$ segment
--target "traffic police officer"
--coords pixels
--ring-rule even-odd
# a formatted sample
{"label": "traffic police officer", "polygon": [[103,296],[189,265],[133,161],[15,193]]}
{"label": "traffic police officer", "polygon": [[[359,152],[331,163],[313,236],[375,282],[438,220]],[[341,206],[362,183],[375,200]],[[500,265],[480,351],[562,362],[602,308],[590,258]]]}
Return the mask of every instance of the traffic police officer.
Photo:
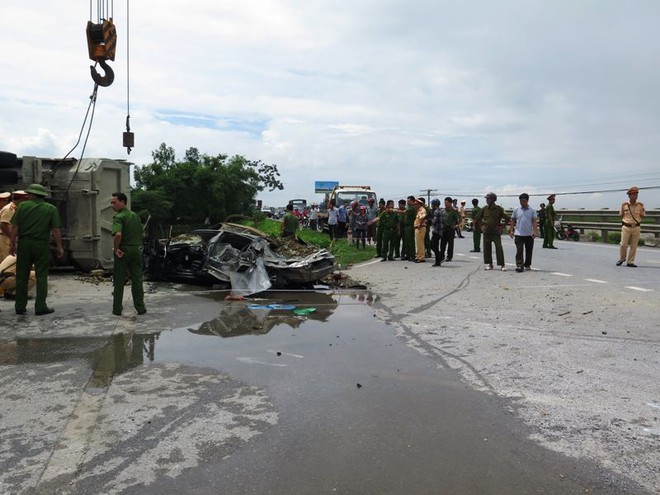
{"label": "traffic police officer", "polygon": [[28,288],[31,267],[34,263],[37,283],[36,284],[35,315],[43,315],[53,313],[53,309],[48,307],[46,303],[48,284],[47,280],[50,261],[49,243],[51,231],[56,244],[56,254],[58,258],[64,255],[61,237],[61,221],[56,207],[48,203],[44,199],[47,195],[45,188],[39,184],[32,184],[26,191],[28,199],[21,202],[11,220],[12,227],[10,243],[10,255],[17,255],[16,274],[16,287],[15,310],[17,314],[22,315],[27,312]]}

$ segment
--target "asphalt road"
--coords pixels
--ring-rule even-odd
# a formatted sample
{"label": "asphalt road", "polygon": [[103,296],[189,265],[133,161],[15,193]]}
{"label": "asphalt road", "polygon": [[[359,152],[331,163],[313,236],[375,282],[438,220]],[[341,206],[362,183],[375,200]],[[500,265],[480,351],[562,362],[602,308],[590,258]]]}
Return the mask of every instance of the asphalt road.
{"label": "asphalt road", "polygon": [[[244,493],[446,493],[450,494],[597,493],[652,493],[660,491],[658,454],[660,393],[656,380],[660,369],[657,323],[660,282],[660,250],[640,249],[637,269],[615,268],[615,246],[561,242],[557,251],[537,249],[533,272],[483,272],[480,260],[468,252],[470,239],[458,240],[455,260],[439,269],[405,262],[369,263],[348,269],[347,274],[370,285],[371,291],[307,293],[274,293],[249,303],[288,303],[317,310],[308,316],[296,316],[288,310],[249,309],[246,302],[224,302],[224,294],[183,285],[149,285],[147,314],[140,318],[127,308],[122,318],[112,317],[109,282],[94,283],[65,274],[52,275],[49,302],[57,311],[46,317],[15,316],[10,301],[0,301],[0,493]],[[507,260],[513,261],[513,247],[506,245]]]}

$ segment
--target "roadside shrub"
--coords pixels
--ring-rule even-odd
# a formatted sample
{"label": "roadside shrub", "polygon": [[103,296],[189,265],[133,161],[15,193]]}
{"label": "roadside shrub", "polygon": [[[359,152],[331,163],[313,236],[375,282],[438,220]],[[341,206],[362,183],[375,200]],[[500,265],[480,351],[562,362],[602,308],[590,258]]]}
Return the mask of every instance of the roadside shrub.
{"label": "roadside shrub", "polygon": [[599,232],[595,231],[588,231],[587,234],[587,239],[592,242],[597,242],[601,241],[601,236]]}

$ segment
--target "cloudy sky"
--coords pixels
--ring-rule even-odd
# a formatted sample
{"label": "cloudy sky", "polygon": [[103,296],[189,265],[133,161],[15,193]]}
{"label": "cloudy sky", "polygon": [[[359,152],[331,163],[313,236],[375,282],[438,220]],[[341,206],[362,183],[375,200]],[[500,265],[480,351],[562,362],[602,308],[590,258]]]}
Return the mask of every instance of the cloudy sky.
{"label": "cloudy sky", "polygon": [[[558,197],[557,207],[617,208],[628,186],[647,187],[639,196],[649,208],[660,208],[660,3],[656,0],[355,0],[347,3],[334,0],[179,0],[130,2],[129,23],[126,0],[114,0],[113,15],[119,38],[114,85],[100,89],[85,156],[128,157],[122,145],[129,81],[131,125],[136,146],[128,158],[139,166],[151,162],[151,152],[164,142],[182,156],[192,146],[207,154],[240,154],[250,159],[277,164],[285,190],[259,195],[266,205],[280,206],[292,197],[316,200],[314,180],[370,185],[383,197],[396,199],[431,188],[437,196],[473,197],[491,190],[501,195],[525,192],[532,194],[617,190],[612,193],[575,194]],[[84,28],[90,17],[90,2],[29,0],[4,6],[0,24],[0,149],[22,155],[58,157],[68,152],[77,141],[93,89]],[[514,205],[515,199],[502,197],[501,204]],[[98,1],[92,2],[94,22]],[[127,42],[131,68],[127,72]],[[536,195],[533,204],[546,199]],[[72,154],[80,157],[81,145]]]}

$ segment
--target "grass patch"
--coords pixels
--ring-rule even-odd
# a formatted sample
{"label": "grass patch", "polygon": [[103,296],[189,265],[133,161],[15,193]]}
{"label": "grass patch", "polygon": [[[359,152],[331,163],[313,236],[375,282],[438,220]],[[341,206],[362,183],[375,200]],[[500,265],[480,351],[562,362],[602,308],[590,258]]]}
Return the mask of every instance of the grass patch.
{"label": "grass patch", "polygon": [[331,250],[332,254],[336,257],[338,264],[342,267],[352,264],[355,264],[374,259],[376,254],[376,250],[374,246],[367,246],[363,250],[362,248],[358,249],[347,241],[347,239],[337,239],[333,241]]}

